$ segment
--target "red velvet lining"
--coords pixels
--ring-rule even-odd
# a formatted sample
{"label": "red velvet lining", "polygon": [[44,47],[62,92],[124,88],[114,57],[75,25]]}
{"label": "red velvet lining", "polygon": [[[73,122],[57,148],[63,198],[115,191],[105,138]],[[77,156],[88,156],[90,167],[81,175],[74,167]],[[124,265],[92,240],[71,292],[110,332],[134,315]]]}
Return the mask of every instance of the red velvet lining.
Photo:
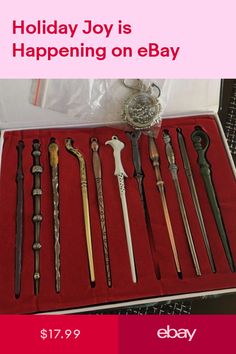
{"label": "red velvet lining", "polygon": [[[207,156],[212,168],[212,175],[225,226],[236,263],[236,183],[214,117],[205,116],[164,119],[162,129],[169,129],[179,168],[179,178],[202,273],[201,277],[196,276],[190,255],[174,187],[169,170],[161,131],[157,139],[160,156],[162,176],[165,182],[167,200],[183,274],[183,280],[178,279],[172,255],[159,194],[157,190],[154,172],[149,158],[147,137],[142,135],[140,145],[146,195],[156,245],[155,256],[159,263],[162,279],[156,280],[143,211],[133,171],[131,144],[123,131],[112,128],[31,130],[6,132],[4,136],[0,185],[0,201],[1,205],[0,220],[1,245],[0,250],[0,313],[30,313],[40,311],[71,308],[174,294],[187,293],[236,287],[236,273],[231,273],[225,256],[208,201],[204,186],[196,160],[197,156],[190,138],[195,126],[200,125],[209,135],[211,141]],[[39,297],[33,295],[33,265],[34,258],[32,247],[34,236],[32,219],[33,211],[32,194],[33,178],[31,173],[32,159],[32,141],[35,137],[41,141],[41,163],[44,169],[42,176],[42,211],[40,267],[41,277]],[[59,295],[55,293],[54,278],[54,245],[52,219],[52,200],[48,154],[49,137],[55,137],[60,147],[60,217],[61,249],[61,291]],[[24,139],[25,147],[23,154],[25,211],[22,283],[21,297],[16,301],[14,294],[14,266],[16,203],[16,178],[17,156],[16,146],[19,139]],[[103,144],[115,134],[125,143],[125,148],[122,152],[122,159],[125,170],[129,176],[126,180],[127,197],[133,243],[138,279],[137,285],[132,283],[117,180],[114,175],[114,162],[112,148]],[[78,161],[64,148],[64,140],[68,137],[73,138],[75,146],[85,155],[89,188],[89,197],[96,281],[96,288],[90,287],[83,218],[79,169]],[[107,288],[95,186],[89,141],[92,136],[98,137],[100,144],[100,154],[102,162],[104,196],[112,275],[112,288]],[[178,146],[176,130],[177,126],[182,128],[190,158],[194,177],[210,243],[216,263],[217,273],[213,274],[210,267],[194,209]]]}

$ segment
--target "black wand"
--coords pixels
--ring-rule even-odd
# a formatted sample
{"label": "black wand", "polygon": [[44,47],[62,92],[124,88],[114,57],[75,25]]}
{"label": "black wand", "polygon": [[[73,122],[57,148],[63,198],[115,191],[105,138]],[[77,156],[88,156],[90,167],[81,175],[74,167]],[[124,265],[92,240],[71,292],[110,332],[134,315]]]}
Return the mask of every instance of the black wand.
{"label": "black wand", "polygon": [[16,218],[16,237],[15,260],[15,298],[19,298],[21,290],[21,279],[22,265],[23,243],[23,237],[24,229],[23,231],[24,213],[24,178],[22,162],[23,162],[23,155],[24,143],[21,139],[17,144],[18,158],[17,173],[16,177],[17,187],[17,195]]}

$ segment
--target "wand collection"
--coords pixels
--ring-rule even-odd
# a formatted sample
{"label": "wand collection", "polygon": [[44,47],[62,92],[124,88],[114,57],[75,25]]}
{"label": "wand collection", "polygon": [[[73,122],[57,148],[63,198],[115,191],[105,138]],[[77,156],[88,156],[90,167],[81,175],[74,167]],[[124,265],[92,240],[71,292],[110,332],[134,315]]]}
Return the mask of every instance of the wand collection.
{"label": "wand collection", "polygon": [[[181,255],[181,245],[179,233],[186,244],[189,252],[185,256],[191,259],[194,276],[201,277],[204,273],[199,255],[197,237],[201,237],[212,274],[218,272],[218,259],[207,227],[205,211],[201,204],[201,196],[195,181],[195,174],[198,166],[205,187],[206,195],[216,226],[223,250],[231,272],[235,272],[234,254],[227,233],[214,183],[214,172],[207,158],[207,151],[211,149],[209,134],[200,127],[196,127],[189,136],[178,126],[171,131],[164,129],[158,139],[150,132],[146,135],[139,129],[121,133],[104,139],[98,136],[90,136],[86,147],[75,140],[80,149],[75,148],[72,138],[59,139],[52,137],[47,141],[47,156],[45,146],[40,139],[32,139],[32,207],[33,213],[32,256],[34,265],[33,286],[35,296],[39,295],[44,275],[40,266],[42,261],[41,243],[46,248],[42,226],[45,221],[43,206],[43,201],[48,190],[51,190],[51,221],[52,225],[51,244],[54,251],[54,267],[47,272],[54,271],[55,292],[60,295],[64,287],[63,270],[63,244],[66,242],[61,218],[63,201],[60,187],[63,182],[59,173],[63,167],[63,159],[67,159],[78,175],[83,217],[82,221],[90,287],[95,288],[100,281],[97,260],[99,256],[105,276],[107,289],[112,288],[115,283],[112,245],[114,237],[124,241],[129,262],[127,274],[134,285],[140,282],[140,268],[136,246],[137,238],[146,236],[138,234],[131,219],[131,202],[130,185],[139,197],[137,207],[141,209],[142,222],[146,227],[147,240],[157,282],[162,279],[163,273],[162,262],[156,256],[161,249],[159,234],[154,230],[160,221],[166,229],[167,240],[166,247],[169,247],[175,269],[175,275],[180,283],[186,276],[186,270],[183,266],[184,261]],[[24,181],[25,170],[24,166],[26,141],[20,139],[17,145],[16,214],[15,269],[14,290],[16,299],[21,298],[25,237],[24,233],[25,209],[24,199],[26,187]],[[110,213],[121,213],[123,234],[116,234],[111,228]],[[95,218],[99,221],[99,231],[101,248],[97,248],[93,223]],[[107,183],[113,180],[115,174],[118,186],[112,191],[113,195],[108,197]],[[150,189],[153,189],[152,198],[161,205],[160,209],[149,209]],[[175,213],[182,222],[182,226],[176,227],[176,217],[171,212],[173,199],[177,206]],[[112,211],[112,198],[120,198],[120,209]],[[189,198],[186,200],[182,190],[183,182],[189,187]],[[191,213],[195,215],[201,235],[195,233],[196,225],[189,216]],[[191,141],[196,156],[189,156],[188,147]],[[78,167],[74,161],[67,152],[74,156],[78,162]],[[49,174],[44,175],[46,161]],[[44,189],[45,179],[50,188]],[[40,158],[45,154],[43,165]],[[172,187],[175,192],[169,196]],[[112,147],[113,157],[108,147]],[[127,163],[131,166],[127,170]]]}

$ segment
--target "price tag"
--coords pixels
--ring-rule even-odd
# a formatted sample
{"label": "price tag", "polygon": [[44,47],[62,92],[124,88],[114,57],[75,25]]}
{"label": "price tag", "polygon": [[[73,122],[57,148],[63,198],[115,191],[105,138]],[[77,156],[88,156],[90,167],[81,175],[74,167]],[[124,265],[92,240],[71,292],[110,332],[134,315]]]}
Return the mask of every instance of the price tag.
{"label": "price tag", "polygon": [[6,352],[10,354],[15,353],[19,354],[27,352],[35,354],[50,354],[54,353],[59,354],[92,354],[96,353],[111,354],[118,354],[118,316],[72,315],[65,316],[61,315],[49,316],[51,315],[31,316],[18,316],[13,315],[9,316],[0,316],[0,353]]}
{"label": "price tag", "polygon": [[53,340],[60,340],[64,339],[69,340],[67,339],[77,340],[80,335],[80,330],[78,329],[70,330],[72,329],[64,329],[66,330],[58,329],[45,329],[45,328],[40,331],[40,338],[43,340],[48,340],[46,339]]}

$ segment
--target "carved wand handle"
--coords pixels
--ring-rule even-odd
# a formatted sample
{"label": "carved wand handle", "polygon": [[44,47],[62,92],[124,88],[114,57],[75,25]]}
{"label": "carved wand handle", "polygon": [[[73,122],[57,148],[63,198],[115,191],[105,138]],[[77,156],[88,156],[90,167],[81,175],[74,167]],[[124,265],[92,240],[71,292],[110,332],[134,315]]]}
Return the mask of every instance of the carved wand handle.
{"label": "carved wand handle", "polygon": [[95,285],[95,275],[93,255],[92,242],[91,232],[90,219],[89,207],[88,196],[87,180],[86,167],[85,161],[83,156],[79,150],[74,148],[73,145],[73,141],[70,137],[65,140],[65,145],[67,150],[75,156],[79,160],[80,170],[80,177],[82,196],[83,208],[84,218],[85,232],[86,236],[87,252],[89,264],[89,268],[91,285],[94,287]]}
{"label": "carved wand handle", "polygon": [[107,283],[108,287],[112,287],[110,260],[108,242],[106,224],[105,213],[103,193],[102,184],[102,174],[101,163],[98,151],[99,150],[99,146],[98,139],[94,138],[91,138],[91,148],[93,152],[93,168],[96,185],[97,193],[97,197],[99,212],[101,229],[102,233],[103,248],[105,264]]}
{"label": "carved wand handle", "polygon": [[165,193],[164,182],[162,178],[160,168],[159,155],[155,141],[153,137],[149,136],[149,153],[156,176],[156,184],[158,189],[160,193],[163,210],[166,224],[168,232],[170,242],[174,259],[177,273],[180,279],[181,277],[182,279],[182,273],[178,254],[171,222],[168,208]]}
{"label": "carved wand handle", "polygon": [[55,264],[55,282],[56,292],[59,293],[61,289],[61,285],[60,262],[60,231],[59,208],[59,170],[58,172],[59,158],[58,154],[60,149],[56,143],[55,138],[51,138],[50,143],[48,148],[49,152],[50,159],[51,173],[51,178],[53,198],[53,211],[54,233],[54,242]]}

